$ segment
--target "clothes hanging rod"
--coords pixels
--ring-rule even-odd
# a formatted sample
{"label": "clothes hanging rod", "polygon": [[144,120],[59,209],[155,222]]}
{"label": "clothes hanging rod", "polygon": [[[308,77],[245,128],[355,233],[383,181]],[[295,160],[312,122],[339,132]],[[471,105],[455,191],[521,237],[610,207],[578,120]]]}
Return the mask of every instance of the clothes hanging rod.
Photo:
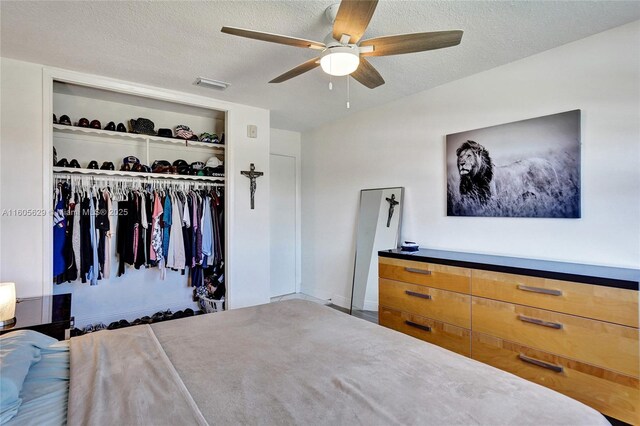
{"label": "clothes hanging rod", "polygon": [[86,184],[130,183],[139,186],[144,186],[149,184],[160,187],[185,187],[192,186],[203,187],[207,186],[222,187],[226,184],[220,181],[200,180],[177,180],[162,178],[154,178],[150,176],[142,178],[135,176],[107,176],[89,175],[69,173],[57,173],[53,176],[56,183],[64,181],[67,182],[78,182]]}
{"label": "clothes hanging rod", "polygon": [[135,172],[103,170],[83,169],[77,169],[53,166],[54,175],[64,175],[89,176],[106,177],[110,176],[121,177],[128,177],[140,179],[159,179],[172,180],[209,181],[224,180],[224,175],[204,176],[176,175],[172,174],[159,174]]}

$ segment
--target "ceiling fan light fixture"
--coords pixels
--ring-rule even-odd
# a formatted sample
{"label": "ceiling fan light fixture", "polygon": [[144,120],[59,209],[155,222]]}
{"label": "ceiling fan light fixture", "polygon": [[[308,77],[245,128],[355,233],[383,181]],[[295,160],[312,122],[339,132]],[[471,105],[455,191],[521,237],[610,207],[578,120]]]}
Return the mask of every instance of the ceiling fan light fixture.
{"label": "ceiling fan light fixture", "polygon": [[333,76],[343,76],[348,75],[357,70],[360,62],[358,48],[355,46],[342,46],[330,47],[325,50],[320,60],[320,64],[324,72]]}

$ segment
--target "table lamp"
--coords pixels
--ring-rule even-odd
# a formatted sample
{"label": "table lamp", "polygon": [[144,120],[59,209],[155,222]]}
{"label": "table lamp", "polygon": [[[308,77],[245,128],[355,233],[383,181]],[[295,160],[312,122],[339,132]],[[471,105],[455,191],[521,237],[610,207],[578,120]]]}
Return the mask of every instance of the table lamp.
{"label": "table lamp", "polygon": [[16,300],[15,283],[11,282],[6,282],[4,283],[0,283],[0,327],[4,328],[8,328],[14,325],[16,321],[15,314]]}

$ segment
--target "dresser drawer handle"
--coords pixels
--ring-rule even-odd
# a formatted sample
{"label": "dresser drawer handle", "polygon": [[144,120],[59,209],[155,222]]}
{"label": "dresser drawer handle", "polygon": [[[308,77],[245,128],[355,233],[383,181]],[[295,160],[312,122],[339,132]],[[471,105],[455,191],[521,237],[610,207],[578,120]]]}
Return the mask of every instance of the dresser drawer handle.
{"label": "dresser drawer handle", "polygon": [[413,273],[416,273],[426,275],[431,275],[432,273],[432,271],[419,269],[415,268],[405,267],[405,271]]}
{"label": "dresser drawer handle", "polygon": [[424,294],[407,290],[405,290],[405,292],[407,295],[430,300],[432,299],[432,296],[427,294]]}
{"label": "dresser drawer handle", "polygon": [[518,315],[518,319],[524,322],[530,323],[538,325],[555,329],[562,329],[563,325],[559,323],[551,322],[544,321],[539,319],[529,317],[521,315]]}
{"label": "dresser drawer handle", "polygon": [[563,371],[563,367],[561,366],[556,365],[552,364],[529,357],[523,354],[519,354],[519,359],[520,359],[525,362],[539,366],[553,371],[558,373],[562,373]]}
{"label": "dresser drawer handle", "polygon": [[431,327],[422,325],[411,321],[406,320],[408,321],[405,321],[405,324],[419,329],[424,331],[431,332]]}
{"label": "dresser drawer handle", "polygon": [[517,285],[517,289],[530,292],[545,294],[547,295],[560,296],[563,294],[561,290],[550,289],[521,285]]}

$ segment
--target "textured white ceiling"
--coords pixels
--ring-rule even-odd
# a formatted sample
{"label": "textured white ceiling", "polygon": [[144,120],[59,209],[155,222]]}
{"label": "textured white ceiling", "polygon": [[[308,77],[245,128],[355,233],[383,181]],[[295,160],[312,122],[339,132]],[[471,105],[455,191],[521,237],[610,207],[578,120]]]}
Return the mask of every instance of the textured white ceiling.
{"label": "textured white ceiling", "polygon": [[[351,110],[345,108],[346,78],[335,79],[333,92],[328,91],[328,77],[319,68],[282,84],[267,84],[269,80],[316,55],[314,51],[235,37],[220,32],[221,26],[228,25],[322,41],[331,28],[324,18],[324,9],[335,1],[101,2],[0,2],[2,56],[158,86],[270,109],[273,127],[301,131],[323,124],[345,114],[371,107],[540,52],[640,18],[640,2],[636,1],[381,1],[364,38],[412,32],[463,29],[462,45],[448,49],[398,56],[369,58],[387,83],[372,91],[351,80]],[[224,92],[193,86],[197,75],[230,82],[232,86]]]}

